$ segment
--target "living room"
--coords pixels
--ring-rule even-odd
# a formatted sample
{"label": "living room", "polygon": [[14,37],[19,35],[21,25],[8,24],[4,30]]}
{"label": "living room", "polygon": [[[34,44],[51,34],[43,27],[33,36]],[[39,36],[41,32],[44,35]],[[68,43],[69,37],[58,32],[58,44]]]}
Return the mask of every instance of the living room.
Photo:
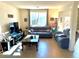
{"label": "living room", "polygon": [[[39,37],[40,41],[38,40],[37,41],[35,44],[36,45],[36,49],[39,49],[36,51],[33,46],[33,48],[25,48],[25,47],[24,45],[23,51],[19,51],[21,52],[21,55],[19,56],[12,56],[13,53],[10,55],[7,54],[8,52],[8,50],[6,54],[8,55],[7,57],[12,57],[10,58],[15,57],[32,58],[36,57],[34,58],[44,58],[48,57],[51,58],[55,57],[56,58],[71,58],[72,56],[72,51],[73,51],[76,39],[74,38],[76,38],[75,34],[78,29],[75,28],[79,28],[78,27],[77,23],[78,24],[76,15],[77,15],[78,8],[75,6],[79,6],[76,3],[78,2],[67,1],[63,2],[65,1],[48,1],[50,2],[46,1],[3,1],[1,2],[0,3],[0,31],[1,35],[4,35],[4,33],[9,32],[18,31],[16,32],[20,31],[18,35],[17,33],[14,33],[11,35],[16,38],[14,45],[17,45],[14,47],[11,47],[15,50],[13,51],[16,51],[15,47],[17,48],[17,46],[21,45],[19,42],[28,35],[28,33],[30,34],[37,35],[36,37],[40,36]],[[70,31],[70,34],[67,33],[68,36],[66,38],[64,34],[63,34],[63,30],[65,29],[69,29],[67,30]],[[52,30],[61,31],[60,35],[62,35],[61,37],[55,35],[55,34],[59,35],[58,34],[53,32],[56,32]],[[15,25],[13,25],[17,27],[17,23],[18,24],[18,28],[15,28],[18,30],[12,30],[14,29],[12,24],[16,24]],[[17,38],[19,37],[20,38],[21,36],[21,40],[18,42],[16,41],[20,40]],[[40,21],[40,19],[45,19],[44,21]],[[6,50],[5,52],[0,53],[2,54],[5,54]],[[2,40],[2,37],[0,36],[0,40]],[[7,56],[2,55],[0,56],[5,57]],[[15,37],[16,34],[19,36],[17,37]],[[7,38],[10,39],[11,39],[11,37]],[[37,19],[34,21],[32,20]],[[32,52],[31,53],[31,54],[28,53]],[[69,40],[70,37],[70,42]],[[21,43],[23,44],[24,42]],[[37,42],[39,41],[39,43]],[[38,43],[38,47],[37,45]],[[9,50],[11,50],[10,48]],[[33,56],[32,54],[33,52]],[[75,11],[77,12],[74,12]],[[65,37],[62,37],[63,36]]]}

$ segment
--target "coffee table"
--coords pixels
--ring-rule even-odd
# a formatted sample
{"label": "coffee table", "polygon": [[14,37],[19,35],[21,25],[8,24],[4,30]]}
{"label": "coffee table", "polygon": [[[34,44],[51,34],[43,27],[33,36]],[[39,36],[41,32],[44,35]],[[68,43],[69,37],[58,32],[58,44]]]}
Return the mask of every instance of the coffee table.
{"label": "coffee table", "polygon": [[[23,46],[26,45],[30,46],[30,48],[33,44],[36,48],[37,51],[38,49],[38,45],[39,39],[39,35],[29,35],[25,36],[25,37],[22,41],[22,49],[23,51]],[[29,38],[32,36],[34,38]]]}

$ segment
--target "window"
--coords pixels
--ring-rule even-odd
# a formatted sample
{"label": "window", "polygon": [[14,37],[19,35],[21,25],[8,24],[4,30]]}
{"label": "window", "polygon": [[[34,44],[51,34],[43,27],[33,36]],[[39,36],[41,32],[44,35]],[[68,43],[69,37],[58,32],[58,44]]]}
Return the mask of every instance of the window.
{"label": "window", "polygon": [[47,25],[47,10],[30,10],[30,27],[46,27]]}

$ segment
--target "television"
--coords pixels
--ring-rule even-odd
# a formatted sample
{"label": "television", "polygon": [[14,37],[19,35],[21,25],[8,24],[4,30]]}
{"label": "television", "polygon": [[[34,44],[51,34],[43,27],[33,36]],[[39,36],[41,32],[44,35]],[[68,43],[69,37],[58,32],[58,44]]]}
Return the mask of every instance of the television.
{"label": "television", "polygon": [[18,22],[11,22],[13,23],[9,23],[10,31],[10,33],[17,32],[19,32],[19,29]]}

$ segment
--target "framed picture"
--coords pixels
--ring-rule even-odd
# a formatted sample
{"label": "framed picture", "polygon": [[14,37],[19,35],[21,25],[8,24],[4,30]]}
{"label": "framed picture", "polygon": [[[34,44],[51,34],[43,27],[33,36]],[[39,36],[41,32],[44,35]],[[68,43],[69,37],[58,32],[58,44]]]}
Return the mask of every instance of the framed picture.
{"label": "framed picture", "polygon": [[27,22],[27,18],[24,18],[24,22]]}
{"label": "framed picture", "polygon": [[8,14],[8,18],[13,18],[13,15],[12,14]]}
{"label": "framed picture", "polygon": [[54,20],[53,16],[51,19],[50,17],[50,21],[53,21]]}

